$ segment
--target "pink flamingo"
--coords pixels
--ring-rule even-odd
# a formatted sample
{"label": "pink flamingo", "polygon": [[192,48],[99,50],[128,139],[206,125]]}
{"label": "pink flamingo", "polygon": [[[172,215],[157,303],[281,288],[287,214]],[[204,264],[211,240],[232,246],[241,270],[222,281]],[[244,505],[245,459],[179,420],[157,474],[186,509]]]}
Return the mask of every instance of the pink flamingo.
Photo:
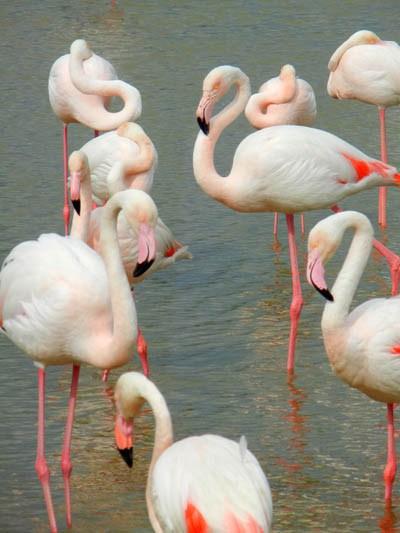
{"label": "pink flamingo", "polygon": [[[54,112],[64,124],[63,129],[64,202],[64,219],[65,231],[67,235],[70,215],[68,200],[67,176],[68,172],[68,145],[67,128],[69,123],[79,122],[93,129],[97,132],[114,129],[127,120],[136,120],[141,114],[141,99],[139,91],[134,87],[118,79],[113,66],[109,62],[93,53],[84,40],[78,39],[71,44],[70,54],[64,55],[57,59],[51,68],[48,82],[50,104]],[[113,96],[119,96],[124,102],[124,107],[119,111],[114,113],[107,110]]]}
{"label": "pink flamingo", "polygon": [[[373,241],[373,229],[367,217],[354,211],[345,211],[326,218],[316,224],[309,234],[307,273],[308,280],[328,301],[325,306],[321,323],[325,347],[331,366],[337,375],[350,386],[356,388],[373,399],[387,404],[388,436],[388,458],[384,473],[385,487],[385,499],[390,501],[396,470],[396,456],[394,432],[393,403],[400,403],[400,297],[375,298],[366,302],[349,312],[354,295],[369,257]],[[324,275],[324,264],[334,255],[342,240],[344,233],[349,228],[354,229],[354,235],[350,248],[331,292],[328,289]]]}
{"label": "pink flamingo", "polygon": [[[303,303],[298,269],[293,217],[293,213],[333,206],[345,197],[379,185],[399,185],[400,176],[395,168],[371,158],[345,141],[325,131],[297,125],[284,125],[265,128],[247,136],[237,147],[230,173],[226,178],[219,175],[214,164],[214,151],[216,143],[222,132],[244,109],[250,95],[250,86],[248,78],[238,67],[221,66],[212,70],[206,77],[203,84],[203,94],[197,109],[197,119],[201,130],[196,139],[193,156],[194,175],[199,185],[208,195],[234,210],[241,212],[256,212],[273,211],[286,213],[292,276],[293,297],[290,309],[291,324],[287,367],[290,372],[294,369],[295,344],[299,317]],[[374,242],[390,263],[395,286],[397,291],[397,276],[400,265],[399,258],[379,243]],[[212,111],[216,102],[227,93],[231,86],[235,86],[236,92],[233,102],[226,106],[213,118]]]}
{"label": "pink flamingo", "polygon": [[[96,202],[101,203],[107,201],[111,195],[128,187],[148,190],[150,189],[157,160],[157,153],[151,141],[137,123],[125,123],[115,131],[106,133],[100,137],[94,138],[81,148],[88,158],[91,175],[91,182],[96,194],[95,198]],[[176,240],[168,227],[158,217],[155,229],[155,241],[156,251],[154,261],[150,268],[141,268],[137,263],[139,248],[139,233],[130,226],[122,213],[119,214],[117,228],[118,238],[122,259],[129,283],[133,286],[141,282],[151,273],[168,267],[178,260],[193,258],[188,249]],[[71,233],[84,241],[96,251],[100,251],[100,233],[103,208],[99,207],[90,213],[90,220],[89,224],[81,222],[81,218],[75,211]],[[147,343],[139,327],[138,333],[137,350],[145,376],[149,374]],[[79,201],[79,191],[71,189],[71,197],[75,206]],[[77,226],[89,229],[84,235]],[[107,380],[108,371],[104,371],[103,380]]]}
{"label": "pink flamingo", "polygon": [[142,374],[133,371],[120,375],[115,388],[115,395],[117,414],[115,425],[116,444],[127,464],[132,467],[132,420],[139,412],[143,403],[147,401],[152,409],[155,419],[155,442],[147,480],[146,499],[149,518],[154,532],[184,532],[193,533],[219,531],[249,533],[269,533],[272,520],[272,499],[268,481],[254,455],[248,450],[245,436],[238,443],[220,436],[210,434],[189,437],[174,443],[171,418],[165,399],[155,385]]}
{"label": "pink flamingo", "polygon": [[[296,73],[295,69],[292,65],[288,64],[282,67],[279,76],[271,79],[264,83],[259,89],[258,93],[254,93],[249,99],[244,111],[246,117],[251,125],[255,128],[260,129],[276,125],[289,124],[306,125],[312,125],[315,121],[317,113],[316,101],[314,92],[310,84],[301,78],[296,77]],[[278,227],[278,213],[275,212],[273,232],[276,238]],[[301,230],[304,235],[304,216],[302,213],[301,218]]]}
{"label": "pink flamingo", "polygon": [[[361,30],[352,35],[334,52],[329,61],[328,66],[330,72],[327,87],[329,95],[339,99],[355,99],[362,102],[378,106],[380,125],[381,161],[387,162],[387,152],[385,118],[385,108],[400,104],[400,48],[398,44],[392,41],[382,41],[375,33],[365,30]],[[387,224],[386,209],[386,188],[379,188],[379,207],[378,221],[384,228]]]}
{"label": "pink flamingo", "polygon": [[[116,368],[128,362],[137,337],[137,319],[136,310],[121,260],[116,231],[118,213],[122,210],[131,225],[140,229],[139,264],[150,265],[154,258],[155,250],[153,233],[157,218],[157,209],[150,197],[142,191],[129,190],[116,194],[108,203],[102,218],[101,245],[101,256],[79,239],[51,234],[42,234],[37,240],[24,242],[16,246],[5,259],[0,274],[0,321],[1,331],[30,357],[38,368],[38,382],[39,392],[36,470],[42,486],[52,533],[57,531],[56,522],[50,488],[50,473],[45,456],[45,372],[48,365],[73,364],[73,370],[67,418],[61,460],[61,466],[64,480],[67,526],[71,527],[70,479],[72,467],[70,456],[71,439],[80,365],[87,364],[103,369]],[[83,183],[84,177],[88,175],[87,161],[81,153],[71,154],[70,165],[73,181],[82,179],[82,210],[91,210],[90,190]]]}
{"label": "pink flamingo", "polygon": [[[154,174],[157,167],[158,157],[157,152],[151,140],[138,123],[126,122],[114,130],[92,139],[79,149],[87,156],[90,169],[93,199],[99,205],[103,205],[116,190],[123,190],[129,188],[139,189],[149,193],[152,187]],[[115,164],[121,165],[121,172],[111,174],[111,170]],[[113,179],[113,184],[108,183],[109,179]]]}

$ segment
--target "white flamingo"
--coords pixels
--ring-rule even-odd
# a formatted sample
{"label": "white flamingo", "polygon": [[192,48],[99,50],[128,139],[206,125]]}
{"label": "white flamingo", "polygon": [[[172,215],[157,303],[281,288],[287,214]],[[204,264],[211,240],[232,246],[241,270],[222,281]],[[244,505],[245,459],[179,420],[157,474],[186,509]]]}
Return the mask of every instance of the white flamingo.
{"label": "white flamingo", "polygon": [[116,444],[127,464],[132,467],[132,420],[139,412],[144,402],[149,402],[155,418],[155,441],[147,480],[146,499],[150,521],[155,533],[197,533],[211,531],[251,533],[266,533],[270,531],[272,519],[272,500],[269,484],[256,458],[247,448],[246,440],[243,436],[239,443],[223,437],[210,434],[185,438],[174,443],[171,418],[165,399],[155,385],[141,373],[129,372],[120,375],[115,388],[115,397],[117,413],[115,428]]}
{"label": "white flamingo", "polygon": [[[323,311],[321,326],[327,355],[334,372],[347,384],[359,390],[373,399],[387,404],[388,438],[388,457],[384,473],[385,487],[385,499],[390,501],[396,470],[396,455],[394,433],[393,403],[400,403],[400,297],[382,298],[374,298],[363,303],[350,312],[350,306],[369,257],[373,240],[373,227],[366,216],[354,211],[344,211],[328,217],[316,224],[309,234],[308,249],[307,275],[309,282],[328,300]],[[349,250],[330,293],[324,275],[324,265],[336,252],[340,245],[346,229],[354,230],[354,235]]]}
{"label": "white flamingo", "polygon": [[[128,362],[137,338],[137,315],[118,247],[116,228],[118,214],[122,210],[131,225],[139,228],[140,238],[139,263],[151,264],[155,256],[154,229],[157,218],[157,209],[150,197],[142,191],[129,190],[114,195],[105,208],[102,219],[101,242],[101,256],[76,237],[64,237],[54,234],[42,234],[37,240],[24,242],[16,246],[5,259],[0,274],[0,321],[1,331],[30,357],[38,368],[38,384],[39,392],[36,470],[42,486],[52,533],[57,531],[56,523],[50,488],[50,475],[45,456],[45,370],[48,365],[73,364],[73,372],[61,463],[64,480],[67,524],[71,528],[70,480],[71,468],[70,451],[74,411],[76,399],[80,365],[87,364],[103,369],[116,368]],[[69,161],[73,180],[91,181],[83,176],[88,172],[86,158],[80,153],[73,153]],[[90,192],[85,184],[81,210],[91,210]]]}

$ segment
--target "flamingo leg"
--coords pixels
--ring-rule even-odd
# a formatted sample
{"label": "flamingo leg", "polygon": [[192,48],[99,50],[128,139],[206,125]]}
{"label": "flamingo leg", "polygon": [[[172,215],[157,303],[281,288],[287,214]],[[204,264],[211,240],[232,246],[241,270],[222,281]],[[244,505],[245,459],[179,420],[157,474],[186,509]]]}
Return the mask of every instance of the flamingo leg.
{"label": "flamingo leg", "polygon": [[147,343],[144,337],[140,328],[138,328],[137,345],[137,350],[139,358],[140,359],[144,375],[149,378],[148,352],[147,345]]}
{"label": "flamingo leg", "polygon": [[387,404],[387,431],[388,435],[387,448],[387,462],[386,466],[384,470],[385,492],[385,501],[391,500],[392,494],[392,488],[394,481],[396,473],[397,468],[396,455],[396,449],[394,431],[394,404]]}
{"label": "flamingo leg", "polygon": [[[385,108],[379,106],[380,132],[381,159],[384,163],[387,163],[387,148],[386,135],[385,112]],[[387,225],[386,209],[387,191],[386,187],[379,187],[378,213],[378,222],[382,227],[386,227]]]}
{"label": "flamingo leg", "polygon": [[302,213],[301,212],[300,217],[301,233],[303,237],[305,233],[305,225],[304,214]]}
{"label": "flamingo leg", "polygon": [[64,225],[65,235],[68,235],[69,228],[70,212],[68,192],[68,125],[64,123],[63,130],[63,161],[64,183],[64,206],[63,211]]}
{"label": "flamingo leg", "polygon": [[37,445],[37,453],[35,467],[39,480],[42,486],[45,501],[47,510],[50,528],[51,533],[57,533],[57,528],[50,488],[50,471],[47,464],[45,456],[45,378],[46,376],[44,368],[38,368],[38,422]]}
{"label": "flamingo leg", "polygon": [[287,367],[288,372],[292,373],[294,369],[295,349],[298,325],[300,315],[303,304],[301,285],[297,259],[297,251],[295,238],[294,219],[294,215],[290,214],[286,214],[286,218],[288,230],[289,251],[292,277],[292,288],[293,294],[290,309],[290,316],[291,322],[289,342],[288,352]]}
{"label": "flamingo leg", "polygon": [[94,132],[94,138],[98,137],[99,135],[99,130],[95,130],[97,129],[93,130]]}
{"label": "flamingo leg", "polygon": [[67,419],[65,429],[63,446],[61,458],[61,469],[63,474],[64,484],[65,503],[66,513],[66,523],[68,528],[72,527],[71,510],[70,483],[70,478],[72,469],[72,465],[70,456],[72,433],[73,424],[77,393],[78,384],[80,369],[80,365],[73,365],[73,369],[68,407]]}
{"label": "flamingo leg", "polygon": [[273,233],[274,237],[276,237],[278,232],[278,225],[279,213],[275,212],[274,215]]}
{"label": "flamingo leg", "polygon": [[[393,252],[382,243],[374,238],[373,241],[373,246],[386,260],[390,268],[391,279],[392,283],[391,295],[393,296],[398,294],[399,283],[400,273],[400,257]],[[336,205],[335,205],[330,208],[335,213],[343,211],[340,207]]]}

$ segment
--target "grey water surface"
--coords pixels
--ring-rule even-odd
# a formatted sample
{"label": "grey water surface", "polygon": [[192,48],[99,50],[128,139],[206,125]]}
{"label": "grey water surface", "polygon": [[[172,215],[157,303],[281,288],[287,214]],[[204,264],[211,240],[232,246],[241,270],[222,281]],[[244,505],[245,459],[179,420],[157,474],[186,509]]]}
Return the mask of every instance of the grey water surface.
{"label": "grey water surface", "polygon": [[[158,149],[159,163],[152,192],[161,216],[181,242],[189,244],[194,258],[155,275],[137,288],[137,305],[141,327],[149,345],[152,376],[166,398],[172,414],[176,438],[210,431],[238,440],[243,433],[270,480],[273,495],[275,532],[400,532],[400,482],[395,486],[392,510],[384,510],[382,474],[386,451],[385,408],[346,386],[331,373],[324,351],[319,324],[324,302],[305,282],[306,237],[297,236],[305,304],[300,324],[295,377],[290,383],[285,372],[289,322],[288,309],[291,297],[291,281],[285,225],[281,216],[278,245],[272,238],[273,214],[237,214],[206,196],[195,183],[192,170],[192,152],[197,130],[194,114],[201,94],[202,79],[212,67],[223,64],[238,65],[250,78],[254,91],[288,62],[314,87],[319,108],[316,126],[335,133],[376,158],[380,156],[377,109],[357,102],[331,100],[326,93],[327,62],[335,48],[357,29],[371,29],[384,39],[400,41],[400,4],[396,2],[290,0],[170,1],[43,0],[39,2],[17,0],[0,4],[1,55],[0,214],[0,259],[16,244],[45,232],[62,232],[61,125],[48,104],[47,81],[51,63],[67,51],[72,40],[85,37],[95,52],[111,61],[122,79],[137,86],[143,97],[143,113],[139,121]],[[148,408],[136,423],[135,467],[128,470],[113,445],[113,408],[109,391],[122,371],[140,368],[137,357],[125,368],[112,372],[107,388],[101,383],[99,370],[82,368],[72,446],[73,471],[72,482],[73,532],[151,532],[146,511],[144,490],[153,437],[153,421]],[[9,533],[48,532],[47,516],[34,467],[36,448],[37,387],[35,366],[5,336],[0,336],[0,531]],[[48,369],[46,449],[52,473],[52,489],[60,531],[65,531],[63,492],[60,457],[71,371],[68,366]],[[384,260],[373,253],[356,296],[356,304],[376,295],[390,295],[390,277]],[[222,134],[216,152],[218,170],[228,174],[237,143],[252,130],[242,116]],[[395,250],[400,251],[399,220],[399,191],[389,190],[389,229],[375,231]],[[400,166],[400,110],[388,110],[389,161]],[[377,191],[373,190],[344,201],[343,207],[363,210],[376,225]],[[75,124],[70,129],[71,149],[78,148],[92,136],[90,130]],[[348,238],[327,269],[332,282],[348,245]],[[306,232],[324,215],[323,211],[306,214]]]}

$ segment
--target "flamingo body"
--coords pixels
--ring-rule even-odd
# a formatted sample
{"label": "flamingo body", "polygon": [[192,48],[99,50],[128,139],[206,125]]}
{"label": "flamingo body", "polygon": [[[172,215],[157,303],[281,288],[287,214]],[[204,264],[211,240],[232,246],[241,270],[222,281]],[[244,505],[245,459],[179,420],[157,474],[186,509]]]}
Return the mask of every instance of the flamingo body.
{"label": "flamingo body", "polygon": [[186,533],[188,525],[194,521],[193,514],[197,514],[196,521],[206,524],[204,531],[241,531],[245,533],[261,533],[269,530],[272,516],[272,505],[268,482],[257,460],[250,451],[245,450],[242,458],[239,443],[216,435],[203,435],[185,438],[175,443],[162,454],[155,465],[151,478],[150,493],[155,505],[155,511],[163,531],[167,533]]}
{"label": "flamingo body", "polygon": [[362,30],[355,33],[336,50],[330,60],[328,67],[330,71],[327,88],[330,96],[341,99],[355,99],[367,103],[383,107],[387,107],[400,104],[400,48],[397,42],[380,40],[375,34],[366,30]]}
{"label": "flamingo body", "polygon": [[284,65],[279,76],[273,78],[262,84],[257,93],[253,94],[248,101],[245,110],[246,117],[252,126],[258,129],[275,125],[287,124],[310,125],[314,123],[317,113],[316,101],[314,92],[310,84],[306,81],[296,76],[295,68],[291,65]]}
{"label": "flamingo body", "polygon": [[256,458],[247,449],[246,439],[242,437],[239,443],[216,435],[206,435],[191,437],[173,443],[172,425],[169,411],[165,400],[155,385],[142,374],[130,372],[121,375],[115,387],[115,398],[117,413],[115,432],[117,446],[122,453],[122,446],[131,445],[132,420],[139,412],[145,400],[150,403],[155,419],[155,442],[147,481],[146,498],[150,520],[155,533],[175,533],[223,531],[240,531],[244,533],[269,533],[272,520],[272,501],[268,482]]}
{"label": "flamingo body", "polygon": [[[92,139],[82,146],[80,150],[87,155],[90,169],[93,198],[98,205],[105,203],[113,192],[129,188],[139,189],[149,193],[152,187],[154,175],[157,165],[158,158],[156,149],[150,139],[138,124],[130,123],[124,123],[119,128]],[[110,171],[117,162],[122,166],[122,175],[117,183],[112,184],[109,180]]]}
{"label": "flamingo body", "polygon": [[[112,95],[106,96],[95,94],[85,94],[76,87],[72,81],[69,70],[70,54],[65,54],[56,60],[50,69],[48,86],[50,103],[54,113],[64,124],[75,123],[81,123],[95,129],[96,124],[93,109],[108,108],[111,103]],[[83,68],[86,75],[91,78],[104,81],[117,80],[117,75],[113,65],[100,56],[93,54],[90,58],[84,61]]]}
{"label": "flamingo body", "polygon": [[[394,434],[393,404],[400,402],[400,297],[370,299],[350,312],[350,306],[369,257],[373,240],[373,230],[368,218],[358,212],[345,211],[321,220],[310,232],[308,245],[309,251],[307,270],[307,276],[310,283],[330,301],[326,303],[323,314],[321,324],[326,351],[333,370],[342,380],[352,387],[356,388],[374,400],[386,403],[388,408],[388,459],[384,474],[385,482],[385,499],[390,500],[396,471],[396,456]],[[347,228],[352,228],[354,232],[352,243],[331,292],[328,290],[324,275],[324,265],[337,250]]]}

